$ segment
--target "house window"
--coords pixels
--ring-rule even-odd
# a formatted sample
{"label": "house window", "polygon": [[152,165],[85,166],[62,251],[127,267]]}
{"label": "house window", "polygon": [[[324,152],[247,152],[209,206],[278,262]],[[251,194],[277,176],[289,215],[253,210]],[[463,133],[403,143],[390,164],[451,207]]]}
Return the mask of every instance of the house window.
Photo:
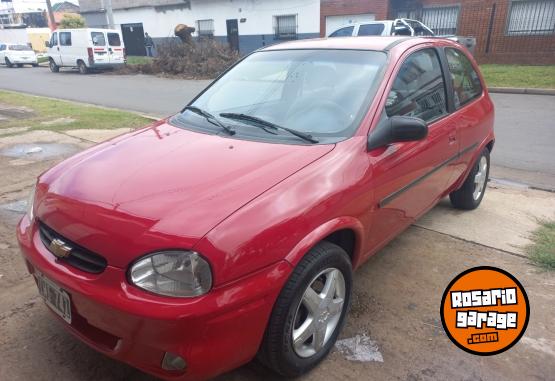
{"label": "house window", "polygon": [[512,1],[510,9],[507,28],[507,35],[537,35],[550,34],[554,33],[555,23],[555,0],[537,0],[533,1]]}
{"label": "house window", "polygon": [[450,6],[448,7],[438,7],[422,8],[422,22],[431,29],[433,30],[436,35],[456,35],[459,15],[459,6]]}
{"label": "house window", "polygon": [[214,35],[214,20],[212,19],[207,19],[205,20],[197,20],[197,26],[198,36],[201,37],[213,37]]}
{"label": "house window", "polygon": [[281,15],[279,16],[274,16],[274,23],[275,39],[297,39],[297,15]]}

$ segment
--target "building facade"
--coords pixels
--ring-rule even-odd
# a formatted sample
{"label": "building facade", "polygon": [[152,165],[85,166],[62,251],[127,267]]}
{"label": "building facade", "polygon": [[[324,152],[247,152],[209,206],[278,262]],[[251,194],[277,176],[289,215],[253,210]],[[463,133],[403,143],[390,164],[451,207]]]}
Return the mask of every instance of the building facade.
{"label": "building facade", "polygon": [[[319,37],[320,31],[319,16],[320,12],[320,0],[170,0],[112,0],[113,25],[117,28],[121,27],[128,54],[140,54],[141,35],[146,32],[158,43],[174,36],[174,27],[179,24],[185,24],[196,29],[193,35],[197,37],[210,37],[225,43],[245,54],[261,47],[285,40]],[[107,27],[110,23],[105,7],[105,0],[80,0],[81,13],[89,27]]]}
{"label": "building facade", "polygon": [[328,35],[341,24],[378,19],[391,19],[404,17],[421,20],[438,34],[452,34],[475,37],[477,42],[474,54],[479,63],[536,64],[555,64],[555,0],[386,0],[382,1],[344,0],[321,0],[320,28],[321,36]]}

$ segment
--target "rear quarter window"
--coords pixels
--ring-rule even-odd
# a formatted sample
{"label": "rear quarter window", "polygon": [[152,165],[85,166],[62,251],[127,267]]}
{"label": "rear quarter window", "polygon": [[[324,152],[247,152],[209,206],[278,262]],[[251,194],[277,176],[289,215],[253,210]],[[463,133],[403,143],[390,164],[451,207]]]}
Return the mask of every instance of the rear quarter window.
{"label": "rear quarter window", "polygon": [[460,109],[460,107],[481,95],[483,91],[479,76],[468,57],[460,50],[453,48],[446,48],[445,51],[448,63],[451,78],[453,83],[455,107]]}
{"label": "rear quarter window", "polygon": [[385,28],[384,24],[364,24],[359,26],[358,36],[378,36],[382,34]]}
{"label": "rear quarter window", "polygon": [[118,33],[108,33],[108,41],[110,46],[121,46],[121,41],[120,37]]}

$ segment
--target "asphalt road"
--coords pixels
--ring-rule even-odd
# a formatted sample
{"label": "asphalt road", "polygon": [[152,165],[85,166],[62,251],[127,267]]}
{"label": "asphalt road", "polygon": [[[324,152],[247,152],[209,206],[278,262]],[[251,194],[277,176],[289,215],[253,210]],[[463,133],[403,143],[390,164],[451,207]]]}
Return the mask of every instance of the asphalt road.
{"label": "asphalt road", "polygon": [[[179,80],[140,75],[91,74],[84,76],[70,70],[65,70],[57,74],[52,73],[46,68],[33,68],[9,69],[2,65],[0,69],[0,88],[130,110],[161,117],[173,114],[186,104],[211,81]],[[496,109],[496,144],[492,158],[492,176],[513,181],[526,183],[537,187],[555,190],[555,96],[492,94]]]}

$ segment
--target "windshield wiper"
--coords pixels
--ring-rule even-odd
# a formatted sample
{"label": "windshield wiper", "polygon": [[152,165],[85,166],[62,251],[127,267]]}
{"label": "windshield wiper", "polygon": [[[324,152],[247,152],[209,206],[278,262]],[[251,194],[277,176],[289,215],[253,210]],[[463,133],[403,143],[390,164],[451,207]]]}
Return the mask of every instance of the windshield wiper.
{"label": "windshield wiper", "polygon": [[181,112],[188,110],[204,117],[210,123],[220,127],[226,131],[229,135],[235,135],[236,131],[232,128],[224,124],[215,116],[207,111],[195,106],[187,106],[183,108]]}
{"label": "windshield wiper", "polygon": [[267,127],[275,129],[280,129],[289,132],[289,133],[312,143],[318,143],[318,140],[309,134],[275,124],[257,117],[241,113],[221,113],[220,116],[226,118],[236,120],[251,122],[263,128]]}

